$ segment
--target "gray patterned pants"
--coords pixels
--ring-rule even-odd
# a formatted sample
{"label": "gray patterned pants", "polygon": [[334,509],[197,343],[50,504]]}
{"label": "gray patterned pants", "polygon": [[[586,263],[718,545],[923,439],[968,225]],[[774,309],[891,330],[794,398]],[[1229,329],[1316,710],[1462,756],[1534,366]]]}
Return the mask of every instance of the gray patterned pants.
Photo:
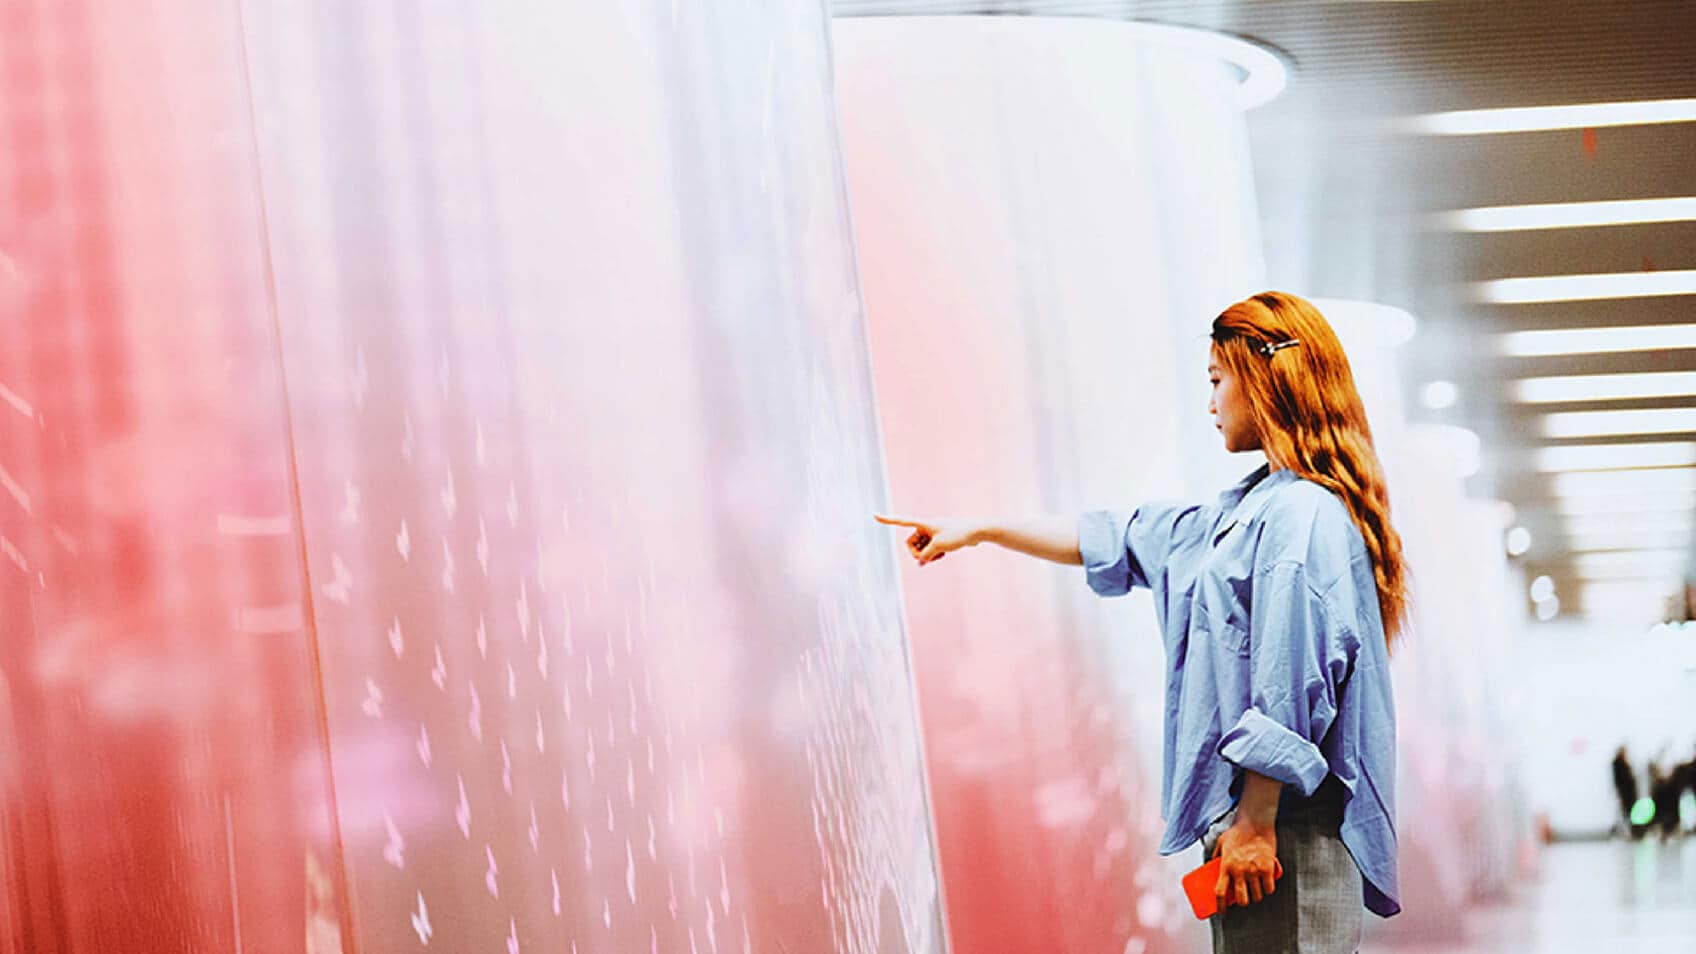
{"label": "gray patterned pants", "polygon": [[[1356,954],[1362,932],[1363,884],[1357,866],[1339,837],[1340,803],[1324,788],[1311,800],[1282,800],[1276,825],[1277,855],[1284,872],[1271,895],[1247,906],[1231,906],[1209,920],[1215,954]],[[1235,818],[1235,809],[1211,825],[1203,839],[1204,860],[1210,859],[1217,840]]]}

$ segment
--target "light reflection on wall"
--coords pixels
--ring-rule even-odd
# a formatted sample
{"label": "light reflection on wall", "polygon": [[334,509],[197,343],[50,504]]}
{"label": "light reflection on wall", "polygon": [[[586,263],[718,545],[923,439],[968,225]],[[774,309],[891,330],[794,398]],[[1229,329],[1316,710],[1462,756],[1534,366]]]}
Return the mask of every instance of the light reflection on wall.
{"label": "light reflection on wall", "polygon": [[[0,236],[24,283],[24,322],[0,357],[0,383],[40,415],[6,414],[6,615],[3,807],[8,878],[0,950],[451,950],[941,952],[944,938],[892,549],[869,514],[884,507],[882,466],[835,132],[822,10],[804,4],[753,15],[666,3],[577,5],[177,3],[128,16],[57,4],[33,4],[0,43],[36,71],[3,89],[15,132],[46,126],[57,148],[3,159],[26,219]],[[67,91],[68,115],[52,112],[41,88]]]}
{"label": "light reflection on wall", "polygon": [[[1212,494],[1258,462],[1224,455],[1210,426],[1193,438],[1184,429],[1206,418],[1206,323],[1224,304],[1260,289],[1252,199],[1233,72],[1216,59],[1149,42],[1130,25],[1082,19],[938,17],[838,20],[834,35],[841,118],[894,500],[902,512],[983,515],[1121,506],[1151,497]],[[1086,590],[1080,573],[982,547],[921,569],[909,568],[903,584],[914,645],[952,938],[961,951],[1205,949],[1206,930],[1183,909],[1178,879],[1200,852],[1157,858],[1161,645],[1146,594],[1104,603]]]}

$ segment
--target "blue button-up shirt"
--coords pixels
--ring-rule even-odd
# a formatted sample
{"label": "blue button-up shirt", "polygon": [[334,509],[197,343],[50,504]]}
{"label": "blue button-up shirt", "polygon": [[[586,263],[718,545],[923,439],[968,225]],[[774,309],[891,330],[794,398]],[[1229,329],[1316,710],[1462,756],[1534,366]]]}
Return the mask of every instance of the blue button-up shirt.
{"label": "blue button-up shirt", "polygon": [[1168,827],[1158,850],[1170,855],[1196,842],[1240,798],[1242,768],[1271,777],[1307,797],[1331,774],[1346,790],[1341,838],[1362,872],[1366,908],[1385,918],[1399,912],[1394,819],[1395,724],[1388,657],[1370,556],[1343,502],[1329,491],[1288,471],[1261,468],[1219,496],[1217,504],[1149,504],[1130,512],[1092,511],[1080,516],[1080,549],[1089,586],[1101,596],[1124,595],[1133,585],[1152,589],[1166,654],[1162,813]]}

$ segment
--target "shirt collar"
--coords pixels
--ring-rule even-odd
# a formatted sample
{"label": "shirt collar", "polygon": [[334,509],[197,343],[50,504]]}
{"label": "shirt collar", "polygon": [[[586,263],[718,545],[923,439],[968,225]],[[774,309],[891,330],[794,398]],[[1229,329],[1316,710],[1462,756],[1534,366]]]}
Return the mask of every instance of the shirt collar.
{"label": "shirt collar", "polygon": [[1236,484],[1221,493],[1218,498],[1218,510],[1224,515],[1214,536],[1215,541],[1233,526],[1248,519],[1256,513],[1274,489],[1295,478],[1295,472],[1286,468],[1272,471],[1270,464],[1263,464]]}

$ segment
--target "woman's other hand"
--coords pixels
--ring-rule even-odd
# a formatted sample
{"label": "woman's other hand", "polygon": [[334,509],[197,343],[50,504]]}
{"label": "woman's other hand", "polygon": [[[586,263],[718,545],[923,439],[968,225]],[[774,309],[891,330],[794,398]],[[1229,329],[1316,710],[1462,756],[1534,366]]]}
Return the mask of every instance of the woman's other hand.
{"label": "woman's other hand", "polygon": [[1275,827],[1251,824],[1240,817],[1221,834],[1216,845],[1216,854],[1222,858],[1221,873],[1215,889],[1219,909],[1223,910],[1228,904],[1245,905],[1259,901],[1273,893],[1276,879],[1282,876],[1282,868],[1277,856]]}
{"label": "woman's other hand", "polygon": [[977,524],[962,520],[918,520],[874,515],[875,519],[886,525],[910,527],[915,529],[906,541],[909,551],[921,565],[940,559],[949,552],[964,547],[976,545],[980,540]]}

